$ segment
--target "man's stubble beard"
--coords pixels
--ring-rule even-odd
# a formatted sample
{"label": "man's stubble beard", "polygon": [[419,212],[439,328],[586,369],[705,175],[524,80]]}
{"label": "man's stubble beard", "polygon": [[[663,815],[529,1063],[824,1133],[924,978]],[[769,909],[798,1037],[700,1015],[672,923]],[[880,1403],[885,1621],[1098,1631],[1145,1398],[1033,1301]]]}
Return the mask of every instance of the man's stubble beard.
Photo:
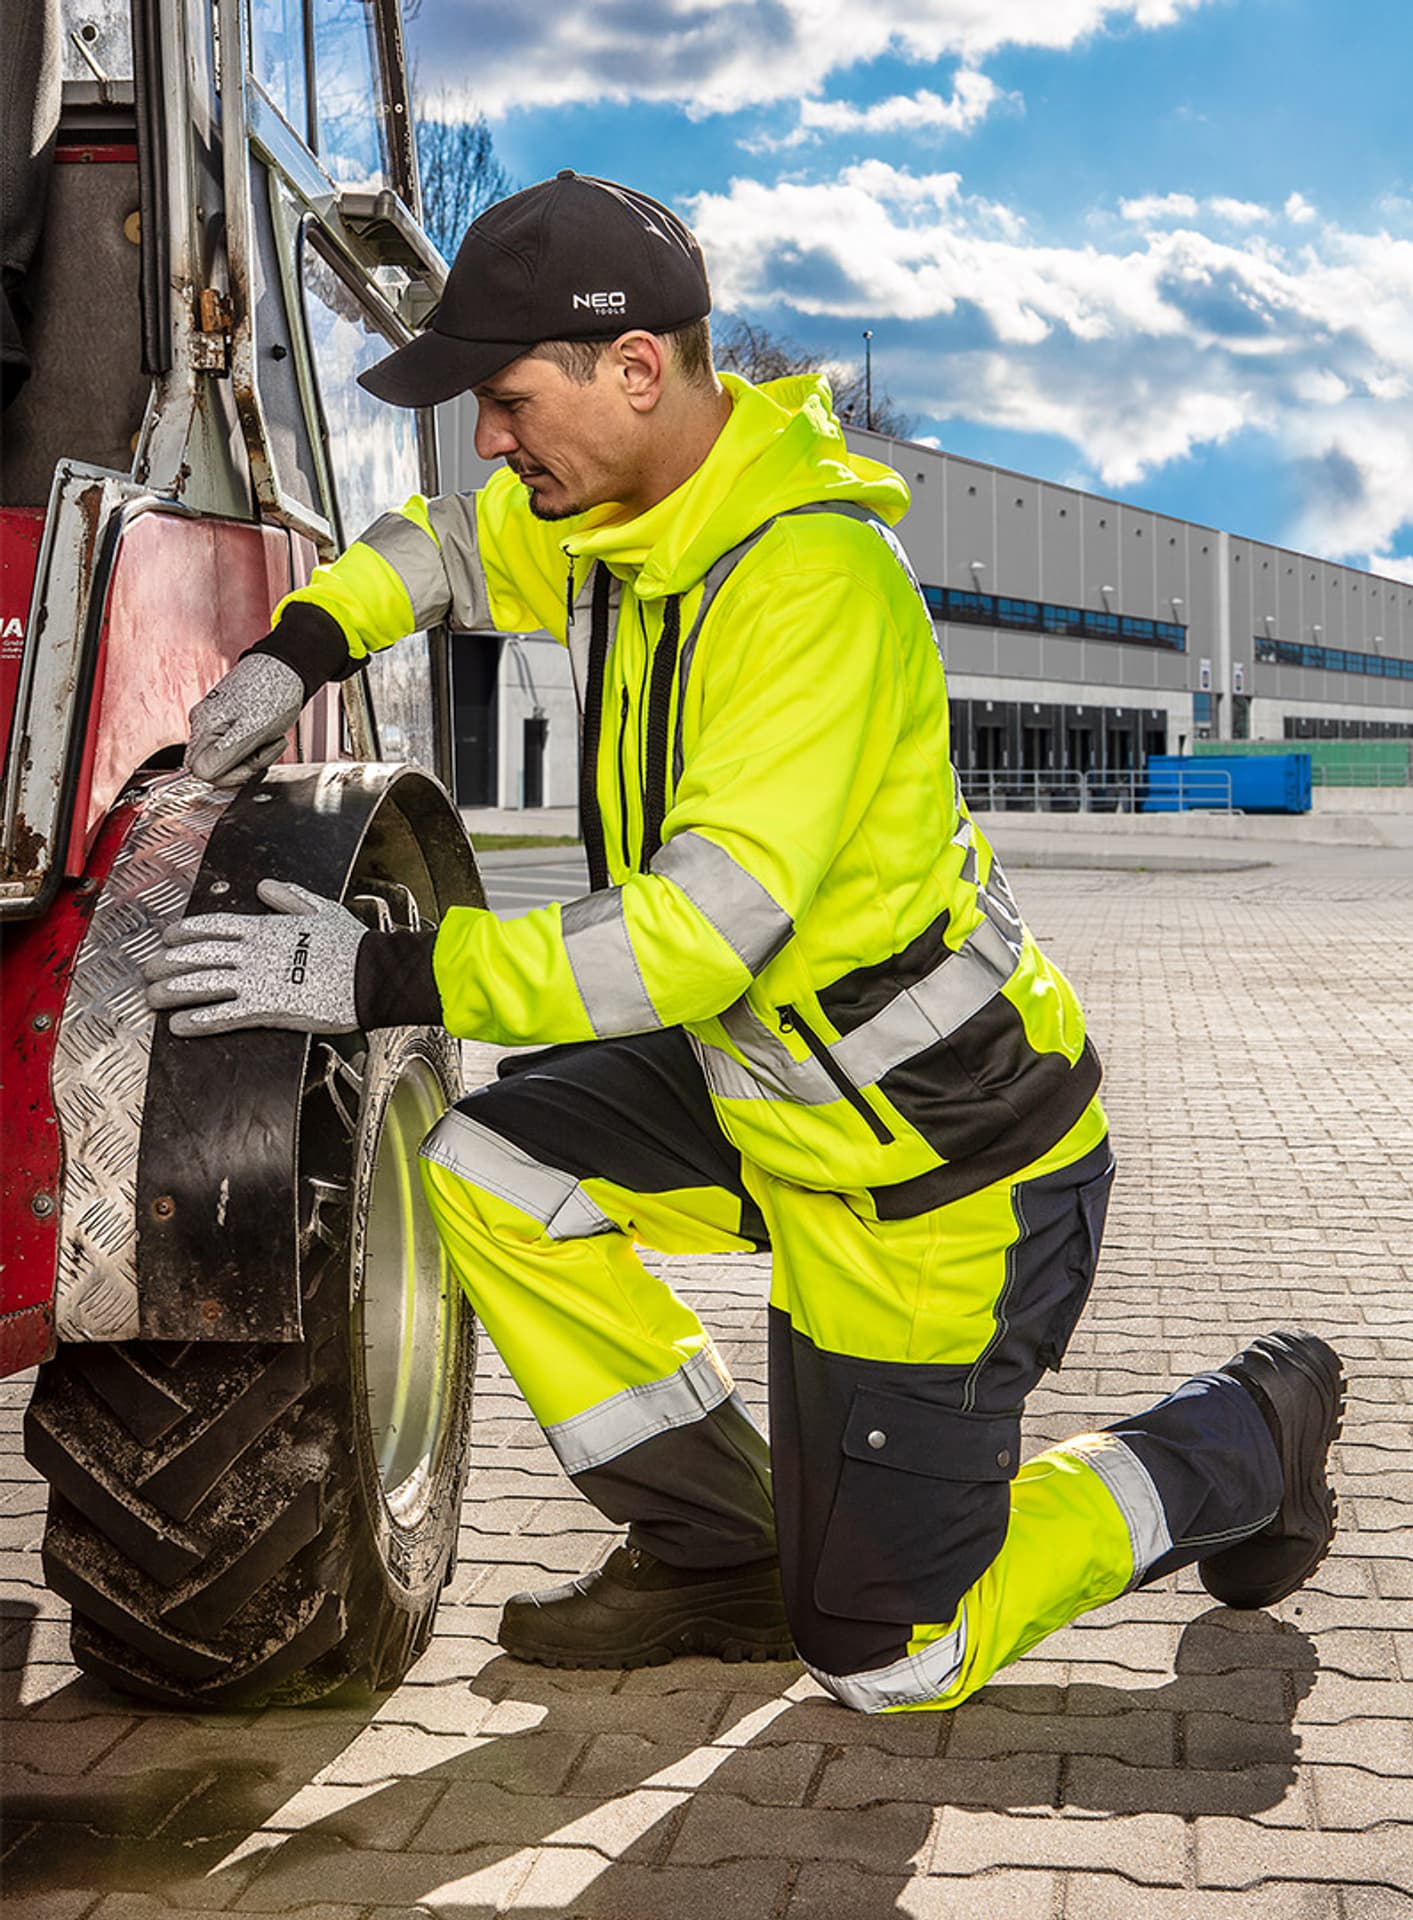
{"label": "man's stubble beard", "polygon": [[525,488],[531,513],[536,518],[545,522],[558,522],[575,516],[586,510],[587,503],[572,502],[564,506],[551,507],[544,504],[535,488],[528,483],[516,467],[511,464],[511,469]]}
{"label": "man's stubble beard", "polygon": [[528,488],[530,510],[534,517],[545,522],[558,522],[578,515],[587,509],[578,503],[559,507],[550,507],[543,505],[533,490]]}

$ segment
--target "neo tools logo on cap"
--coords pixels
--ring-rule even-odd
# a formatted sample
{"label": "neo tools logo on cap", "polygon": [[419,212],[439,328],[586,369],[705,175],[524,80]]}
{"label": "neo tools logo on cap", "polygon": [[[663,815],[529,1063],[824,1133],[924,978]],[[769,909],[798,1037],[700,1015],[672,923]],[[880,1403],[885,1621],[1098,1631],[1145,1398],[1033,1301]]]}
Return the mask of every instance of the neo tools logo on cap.
{"label": "neo tools logo on cap", "polygon": [[575,293],[572,297],[574,309],[586,309],[600,313],[620,313],[627,308],[627,295],[621,291],[601,291],[590,293]]}

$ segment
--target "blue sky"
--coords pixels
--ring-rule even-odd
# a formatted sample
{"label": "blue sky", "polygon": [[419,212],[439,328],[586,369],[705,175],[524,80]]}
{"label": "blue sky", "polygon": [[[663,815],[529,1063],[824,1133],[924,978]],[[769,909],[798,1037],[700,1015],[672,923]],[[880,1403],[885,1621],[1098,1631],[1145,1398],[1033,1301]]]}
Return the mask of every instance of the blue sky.
{"label": "blue sky", "polygon": [[633,182],[678,207],[704,240],[720,309],[762,319],[827,359],[857,358],[872,327],[875,379],[911,417],[915,433],[956,451],[1413,578],[1413,149],[1406,98],[1413,37],[1410,0],[897,0],[615,0],[560,12],[456,0],[423,0],[408,30],[424,89],[490,116],[500,156],[521,185],[568,166]]}

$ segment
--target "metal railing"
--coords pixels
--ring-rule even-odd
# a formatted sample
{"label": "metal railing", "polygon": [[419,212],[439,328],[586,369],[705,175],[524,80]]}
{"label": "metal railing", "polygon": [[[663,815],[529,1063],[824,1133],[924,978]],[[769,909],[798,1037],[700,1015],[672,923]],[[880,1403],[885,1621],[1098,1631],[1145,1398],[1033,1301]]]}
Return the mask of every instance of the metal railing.
{"label": "metal railing", "polygon": [[1412,783],[1409,767],[1385,765],[1362,766],[1358,765],[1324,765],[1312,761],[1312,785],[1316,787],[1378,789],[1407,789]]}
{"label": "metal railing", "polygon": [[1200,811],[1233,813],[1231,772],[1221,769],[1204,769],[1199,762],[1190,768],[1166,769],[1151,775],[1144,771],[1081,772],[1077,771],[976,771],[961,774],[963,791],[971,811],[1035,811],[1093,814]]}

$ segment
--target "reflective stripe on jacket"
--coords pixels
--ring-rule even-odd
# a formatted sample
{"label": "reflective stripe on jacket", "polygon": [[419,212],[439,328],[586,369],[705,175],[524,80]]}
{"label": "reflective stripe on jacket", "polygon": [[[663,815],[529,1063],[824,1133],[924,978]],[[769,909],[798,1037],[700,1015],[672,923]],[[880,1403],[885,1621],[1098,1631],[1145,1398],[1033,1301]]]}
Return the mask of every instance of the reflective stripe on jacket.
{"label": "reflective stripe on jacket", "polygon": [[502,470],[477,495],[414,500],[378,521],[296,595],[335,616],[355,657],[446,617],[464,629],[546,630],[568,642],[585,734],[586,832],[596,891],[504,922],[473,908],[450,909],[435,942],[434,967],[450,1031],[505,1044],[580,1040],[680,1024],[687,1028],[725,1130],[745,1154],[798,1185],[875,1191],[879,1211],[917,1212],[1023,1166],[1065,1134],[1094,1096],[1099,1072],[1072,988],[1030,938],[988,844],[968,816],[950,765],[946,687],[931,620],[891,525],[906,511],[907,490],[895,472],[848,452],[821,380],[794,379],[757,389],[726,375],[734,411],[703,466],[666,500],[625,524],[601,508],[558,524],[535,520],[519,480]]}

